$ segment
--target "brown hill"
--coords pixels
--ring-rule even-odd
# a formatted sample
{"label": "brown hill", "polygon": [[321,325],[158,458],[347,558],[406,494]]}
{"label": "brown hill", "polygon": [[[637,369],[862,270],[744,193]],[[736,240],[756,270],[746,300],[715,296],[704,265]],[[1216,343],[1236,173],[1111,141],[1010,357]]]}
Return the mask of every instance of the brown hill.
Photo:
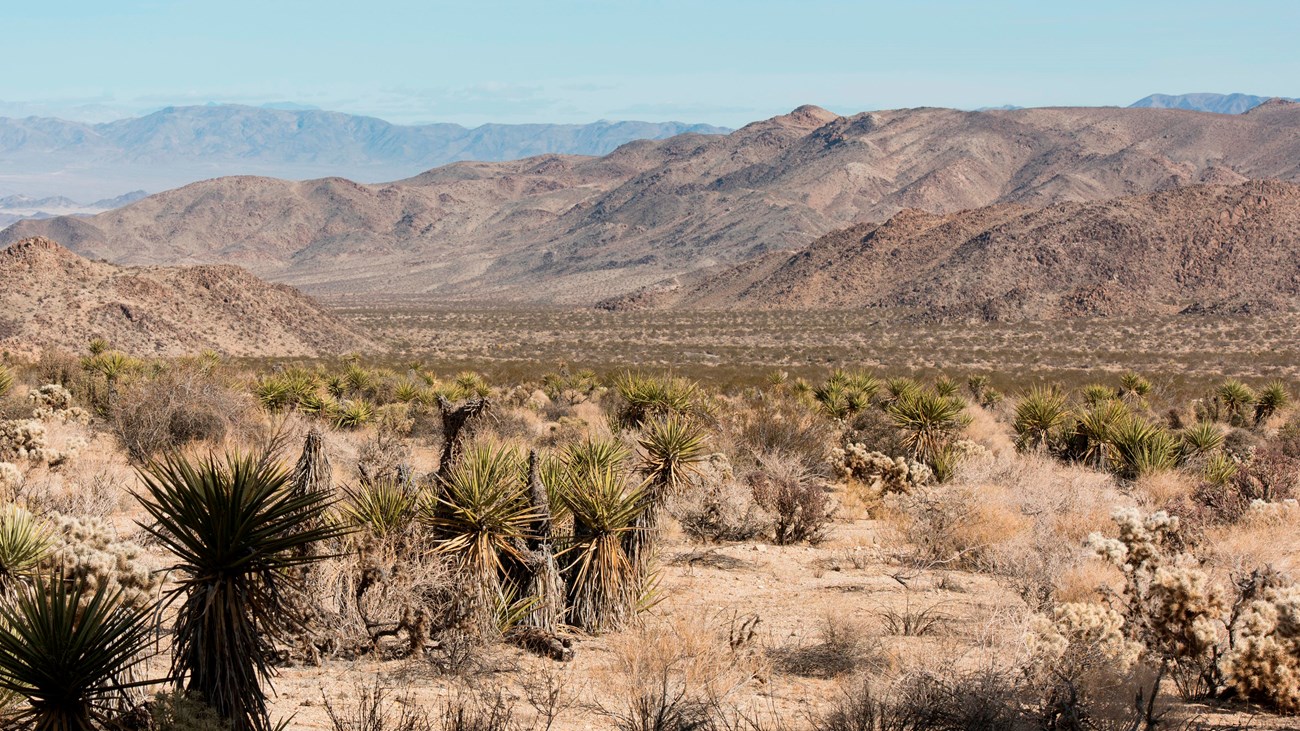
{"label": "brown hill", "polygon": [[219,265],[187,267],[123,267],[86,260],[47,238],[23,239],[0,252],[0,350],[23,351],[52,347],[81,350],[92,337],[104,337],[116,347],[137,355],[189,355],[208,349],[231,355],[310,356],[338,353],[370,344],[333,318],[316,303],[290,286],[266,284],[238,267]]}
{"label": "brown hill", "polygon": [[650,288],[607,305],[612,307],[901,308],[927,318],[1038,319],[1090,315],[1112,316],[1190,312],[1261,312],[1300,309],[1300,185],[1267,180],[1227,186],[1195,186],[1105,201],[1057,204],[1039,209],[1009,203],[940,216],[907,209],[882,224],[859,224],[824,235],[800,252],[743,265],[684,283]]}
{"label": "brown hill", "polygon": [[509,163],[457,163],[391,184],[361,185],[340,179],[292,182],[261,178],[223,178],[187,186],[90,219],[22,222],[0,234],[0,242],[57,231],[74,251],[120,263],[236,263],[272,280],[292,283],[316,293],[429,294],[445,297],[585,303],[624,294],[663,279],[749,260],[768,252],[798,248],[818,236],[862,220],[880,221],[908,207],[944,214],[1002,203],[1040,206],[1069,201],[1092,201],[1201,183],[1227,183],[1266,178],[1300,181],[1300,105],[1270,102],[1240,116],[1162,109],[1058,108],[973,112],[929,108],[866,113],[844,118],[811,106],[724,135],[683,135],[666,140],[632,142],[601,158],[547,156]]}

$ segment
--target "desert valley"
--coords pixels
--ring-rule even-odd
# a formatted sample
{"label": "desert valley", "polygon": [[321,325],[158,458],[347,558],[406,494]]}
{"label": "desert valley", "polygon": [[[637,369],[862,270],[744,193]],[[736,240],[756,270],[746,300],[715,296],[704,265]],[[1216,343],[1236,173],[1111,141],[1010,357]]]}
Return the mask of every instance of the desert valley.
{"label": "desert valley", "polygon": [[[48,731],[439,731],[968,731],[1136,731],[1298,728],[1300,701],[1300,101],[1242,94],[1153,95],[1127,106],[847,109],[806,104],[747,123],[724,114],[673,121],[525,122],[399,122],[287,103],[178,104],[112,118],[0,117],[0,728]],[[485,105],[541,92],[490,85],[450,97]],[[571,83],[572,103],[617,91],[590,80]]]}

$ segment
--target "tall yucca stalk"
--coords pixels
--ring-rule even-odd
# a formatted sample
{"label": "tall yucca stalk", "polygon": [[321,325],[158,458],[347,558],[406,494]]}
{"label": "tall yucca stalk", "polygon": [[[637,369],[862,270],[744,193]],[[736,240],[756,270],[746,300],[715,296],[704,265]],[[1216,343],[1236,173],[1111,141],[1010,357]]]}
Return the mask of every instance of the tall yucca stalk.
{"label": "tall yucca stalk", "polygon": [[644,577],[638,570],[627,549],[628,538],[636,530],[636,522],[644,507],[643,487],[631,488],[622,473],[610,469],[573,475],[564,488],[564,501],[574,520],[573,535],[564,558],[564,571],[570,608],[570,623],[595,633],[619,628],[632,617],[643,586]]}
{"label": "tall yucca stalk", "polygon": [[102,585],[90,593],[81,582],[38,579],[34,585],[0,606],[0,689],[25,698],[28,706],[7,719],[6,728],[31,729],[35,731],[92,731],[110,727],[127,708],[130,689],[147,683],[131,681],[132,671],[145,660],[153,629],[145,614],[122,605],[122,590],[111,591]]}
{"label": "tall yucca stalk", "polygon": [[480,619],[485,630],[494,608],[502,595],[502,583],[506,578],[509,562],[524,563],[522,552],[530,527],[537,516],[530,503],[524,462],[516,450],[488,445],[476,448],[463,455],[453,468],[438,493],[424,509],[425,519],[433,531],[438,551],[453,558],[460,569],[472,581]]}
{"label": "tall yucca stalk", "polygon": [[343,536],[348,529],[324,520],[328,502],[323,494],[294,492],[289,474],[267,456],[229,454],[223,461],[212,455],[196,462],[177,455],[150,464],[139,474],[144,488],[138,499],[154,522],[140,525],[173,554],[176,585],[167,595],[168,602],[181,601],[175,624],[173,676],[213,707],[237,731],[266,731],[271,728],[262,683],[271,679],[270,643],[300,628],[292,599],[301,586],[301,572],[289,570],[315,561],[311,545]]}
{"label": "tall yucca stalk", "polygon": [[897,427],[903,434],[903,445],[918,459],[931,462],[954,435],[970,424],[970,418],[963,413],[964,405],[959,398],[941,396],[931,391],[919,389],[915,391],[906,391],[889,407],[888,412]]}
{"label": "tall yucca stalk", "polygon": [[1034,387],[1017,402],[1013,423],[1013,428],[1017,435],[1016,444],[1017,448],[1023,451],[1046,449],[1058,435],[1069,414],[1065,396],[1058,389],[1045,387]]}

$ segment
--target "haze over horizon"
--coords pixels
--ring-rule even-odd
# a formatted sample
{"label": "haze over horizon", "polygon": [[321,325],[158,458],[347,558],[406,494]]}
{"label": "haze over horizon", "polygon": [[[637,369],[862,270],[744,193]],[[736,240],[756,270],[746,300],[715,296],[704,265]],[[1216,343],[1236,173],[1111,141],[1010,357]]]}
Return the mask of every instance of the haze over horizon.
{"label": "haze over horizon", "polygon": [[51,116],[93,122],[144,114],[162,107],[213,102],[260,105],[285,101],[401,123],[583,123],[601,119],[677,120],[735,127],[813,102],[839,113],[916,106],[971,108],[1001,105],[1125,105],[1148,94],[1212,91],[1292,95],[1300,62],[1277,55],[1300,20],[1300,7],[1284,2],[1240,2],[1230,15],[1213,2],[1151,2],[1139,6],[1105,0],[1078,9],[1008,1],[972,5],[945,0],[896,5],[813,0],[795,5],[768,0],[698,4],[675,0],[562,0],[544,5],[505,0],[463,5],[380,0],[362,6],[337,0],[265,4],[236,0],[214,7],[204,3],[137,0],[108,4],[76,0],[6,9],[8,58],[25,60],[0,85],[0,116]]}

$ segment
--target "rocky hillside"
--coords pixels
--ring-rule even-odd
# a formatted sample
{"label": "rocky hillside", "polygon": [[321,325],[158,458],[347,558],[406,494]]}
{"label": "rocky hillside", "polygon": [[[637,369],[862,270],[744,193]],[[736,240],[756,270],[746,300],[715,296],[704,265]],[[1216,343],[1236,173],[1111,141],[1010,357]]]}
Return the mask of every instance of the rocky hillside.
{"label": "rocky hillside", "polygon": [[721,136],[683,135],[666,140],[632,142],[601,158],[548,156],[507,163],[458,163],[390,184],[363,185],[336,178],[302,182],[243,177],[200,182],[88,219],[61,218],[20,222],[0,234],[0,242],[47,234],[81,253],[125,264],[237,263],[266,278],[300,286],[315,294],[367,294],[585,304],[626,294],[658,281],[755,260],[770,252],[802,248],[816,237],[861,221],[881,221],[907,208],[943,215],[1005,203],[1039,207],[1060,203],[1094,201],[1197,184],[1227,184],[1263,178],[1300,181],[1300,105],[1275,100],[1237,116],[1162,109],[1064,108],[971,112],[929,108],[866,113],[844,118],[811,106]]}
{"label": "rocky hillside", "polygon": [[0,349],[22,353],[49,346],[82,351],[90,338],[103,337],[120,349],[142,356],[195,354],[206,349],[237,356],[312,356],[340,353],[370,344],[291,286],[267,284],[235,266],[159,267],[123,267],[86,260],[47,238],[34,238],[15,243],[0,252]]}
{"label": "rocky hillside", "polygon": [[882,224],[859,224],[827,234],[797,253],[772,255],[745,265],[691,281],[661,284],[605,304],[612,308],[662,307],[843,309],[898,308],[925,319],[1044,319],[1089,315],[1119,316],[1189,312],[1245,313],[1300,310],[1300,184],[1259,181],[1227,186],[1195,186],[1098,202],[1053,204],[1040,210],[1010,203],[939,216],[915,210],[902,211]]}

